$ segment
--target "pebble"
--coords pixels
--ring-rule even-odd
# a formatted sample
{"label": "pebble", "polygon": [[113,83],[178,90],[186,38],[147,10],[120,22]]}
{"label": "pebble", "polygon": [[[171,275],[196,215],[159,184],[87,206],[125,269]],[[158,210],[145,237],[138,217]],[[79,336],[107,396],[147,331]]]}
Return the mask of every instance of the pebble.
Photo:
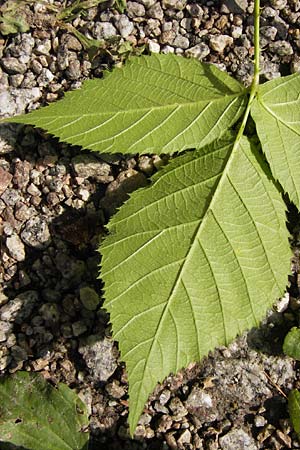
{"label": "pebble", "polygon": [[14,320],[18,323],[22,323],[22,321],[30,316],[31,313],[38,300],[38,295],[36,291],[31,290],[20,293],[17,297],[8,301],[5,305],[0,308],[0,316],[2,321],[7,321],[9,322]]}
{"label": "pebble", "polygon": [[145,6],[140,3],[129,1],[128,1],[126,6],[126,10],[128,15],[130,18],[139,17],[144,17],[145,15]]}
{"label": "pebble", "polygon": [[88,329],[86,323],[85,325],[84,321],[77,321],[72,324],[72,329],[73,335],[77,337],[85,333],[87,330]]}
{"label": "pebble", "polygon": [[286,41],[276,41],[269,44],[269,49],[271,52],[276,54],[280,56],[292,55],[293,53],[293,49],[290,43]]}
{"label": "pebble", "polygon": [[11,57],[1,58],[1,64],[4,69],[10,74],[24,74],[27,68],[26,65],[21,63],[17,58]]}
{"label": "pebble", "polygon": [[118,30],[120,34],[123,38],[127,38],[132,32],[134,28],[134,26],[133,24],[126,15],[122,14],[116,21],[115,25]]}
{"label": "pebble", "polygon": [[148,47],[150,52],[153,53],[159,53],[160,51],[160,46],[156,41],[150,40],[148,42]]}
{"label": "pebble", "polygon": [[11,88],[6,91],[0,92],[0,117],[9,117],[21,114],[25,112],[26,107],[33,103],[38,101],[41,96],[41,92],[40,88],[36,87],[21,89]]}
{"label": "pebble", "polygon": [[188,57],[192,57],[197,59],[201,61],[207,56],[211,53],[210,52],[209,46],[204,43],[200,43],[186,50],[185,55]]}
{"label": "pebble", "polygon": [[111,174],[111,166],[107,163],[98,159],[94,156],[90,154],[82,154],[77,156],[72,159],[72,164],[75,174],[79,177],[86,178],[90,178],[98,182],[103,183],[107,183],[111,182],[114,178]]}
{"label": "pebble", "polygon": [[19,262],[25,260],[25,248],[23,243],[17,234],[7,237],[6,242],[6,246],[11,257],[15,259],[15,260]]}
{"label": "pebble", "polygon": [[247,433],[242,429],[234,429],[230,431],[230,432],[219,438],[220,449],[223,450],[246,450],[244,449],[251,450],[259,450],[253,438]]}
{"label": "pebble", "polygon": [[114,373],[117,367],[117,363],[114,349],[112,340],[105,337],[103,338],[99,335],[91,335],[84,339],[81,339],[79,348],[79,352],[81,354],[95,381],[101,382],[107,381],[110,376]]}
{"label": "pebble", "polygon": [[190,444],[192,436],[190,431],[188,430],[190,429],[187,429],[183,431],[177,441],[178,445],[181,447],[185,448],[185,444]]}
{"label": "pebble", "polygon": [[5,191],[10,184],[11,181],[13,177],[7,170],[4,170],[0,165],[0,195]]}
{"label": "pebble", "polygon": [[147,13],[148,17],[155,19],[157,19],[160,21],[162,21],[164,17],[164,13],[160,3],[157,2],[147,10]]}
{"label": "pebble", "polygon": [[117,31],[113,24],[109,22],[98,22],[95,27],[94,30],[94,37],[99,40],[103,39],[107,39],[117,34]]}
{"label": "pebble", "polygon": [[92,288],[88,286],[81,288],[79,293],[80,295],[80,300],[82,304],[86,309],[90,311],[94,311],[98,308],[100,301],[99,296],[96,291]]}
{"label": "pebble", "polygon": [[190,44],[189,43],[189,39],[179,34],[175,38],[172,45],[175,47],[178,47],[185,50],[186,49],[188,49]]}
{"label": "pebble", "polygon": [[223,53],[223,52],[227,46],[229,46],[233,44],[233,39],[231,36],[225,35],[212,35],[214,36],[210,36],[209,43],[210,47],[215,51],[218,53]]}
{"label": "pebble", "polygon": [[31,218],[25,223],[25,227],[21,233],[21,238],[24,243],[29,246],[33,248],[39,249],[43,249],[49,245],[50,241],[50,233],[47,222],[46,218],[41,216],[37,216],[32,218]]}

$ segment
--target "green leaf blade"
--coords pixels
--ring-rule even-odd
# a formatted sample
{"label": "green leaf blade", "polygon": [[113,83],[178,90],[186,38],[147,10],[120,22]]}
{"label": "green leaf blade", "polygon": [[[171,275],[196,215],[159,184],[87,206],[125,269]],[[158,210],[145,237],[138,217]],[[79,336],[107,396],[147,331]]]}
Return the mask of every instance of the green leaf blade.
{"label": "green leaf blade", "polygon": [[300,393],[298,390],[294,389],[289,393],[288,400],[288,407],[291,420],[294,429],[298,436],[299,439],[300,437]]}
{"label": "green leaf blade", "polygon": [[220,136],[237,121],[245,109],[247,100],[246,91],[240,84],[225,73],[213,66],[173,55],[151,55],[131,58],[122,69],[115,69],[110,73],[106,73],[103,80],[88,80],[82,90],[67,93],[64,99],[56,103],[23,116],[13,118],[12,121],[31,124],[44,129],[66,142],[101,152],[144,153],[169,153],[207,144]]}
{"label": "green leaf blade", "polygon": [[1,380],[0,386],[1,408],[0,434],[2,443],[7,442],[23,447],[29,450],[81,450],[87,449],[89,435],[83,431],[88,425],[88,418],[85,406],[75,393],[65,385],[61,383],[56,390],[39,375],[25,372],[19,372],[12,376]]}
{"label": "green leaf blade", "polygon": [[285,338],[284,341],[283,346],[283,350],[285,354],[297,360],[300,360],[300,329],[296,327],[293,327],[288,333]]}
{"label": "green leaf blade", "polygon": [[[199,360],[218,345],[228,343],[238,334],[259,323],[267,309],[284,290],[288,269],[289,252],[283,202],[276,188],[262,167],[257,151],[251,152],[249,142],[245,139],[234,147],[234,137],[230,135],[222,140],[178,158],[156,175],[150,187],[133,194],[131,198],[112,220],[109,228],[111,233],[102,246],[102,277],[105,283],[106,300],[104,305],[110,313],[115,337],[119,342],[121,356],[126,362],[129,377],[130,427],[133,432],[146,400],[158,381],[162,381],[170,372],[174,373],[191,362]],[[286,255],[282,259],[278,264],[278,255]]]}
{"label": "green leaf blade", "polygon": [[274,178],[278,180],[284,189],[299,209],[300,205],[300,180],[299,176],[300,164],[300,74],[295,74],[290,76],[273,80],[259,86],[257,96],[253,103],[251,110],[251,114],[256,124],[257,132],[261,142],[263,150],[270,165]]}

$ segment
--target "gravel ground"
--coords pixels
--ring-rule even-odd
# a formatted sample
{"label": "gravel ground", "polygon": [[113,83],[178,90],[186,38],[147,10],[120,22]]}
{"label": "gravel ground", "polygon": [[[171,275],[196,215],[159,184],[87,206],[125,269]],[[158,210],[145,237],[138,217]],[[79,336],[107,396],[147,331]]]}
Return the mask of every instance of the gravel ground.
{"label": "gravel ground", "polygon": [[[90,414],[91,449],[190,449],[217,450],[296,449],[300,447],[288,419],[286,395],[291,388],[300,384],[299,369],[293,360],[282,355],[282,339],[289,328],[298,323],[300,303],[297,281],[300,220],[292,206],[289,216],[294,252],[289,292],[277,305],[259,330],[254,330],[236,340],[230,347],[218,349],[200,364],[193,364],[175,376],[169,376],[150,398],[139,423],[134,440],[129,439],[127,424],[127,380],[124,366],[118,359],[117,345],[111,340],[107,314],[101,308],[101,283],[97,278],[99,256],[96,250],[108,219],[131,191],[147,183],[147,178],[166,162],[166,158],[155,156],[98,156],[61,143],[39,130],[10,124],[0,126],[0,302],[0,372],[5,375],[19,370],[36,371],[55,382],[62,381],[75,388],[86,403]],[[0,23],[0,115],[6,117],[35,109],[60,98],[66,90],[79,88],[84,79],[101,76],[103,70],[121,62],[129,55],[148,51],[181,54],[216,64],[248,86],[252,78],[253,44],[253,3],[246,0],[203,1],[171,0],[149,0],[129,1],[125,12],[121,13],[110,3],[104,3],[75,15],[70,22],[57,18],[65,9],[62,1],[49,0],[46,4],[30,1],[19,9],[25,25],[25,33],[11,34]],[[261,15],[262,81],[300,71],[300,0],[271,0],[263,3]],[[97,40],[97,44],[87,45],[83,37]],[[0,1],[2,11],[10,2]]]}

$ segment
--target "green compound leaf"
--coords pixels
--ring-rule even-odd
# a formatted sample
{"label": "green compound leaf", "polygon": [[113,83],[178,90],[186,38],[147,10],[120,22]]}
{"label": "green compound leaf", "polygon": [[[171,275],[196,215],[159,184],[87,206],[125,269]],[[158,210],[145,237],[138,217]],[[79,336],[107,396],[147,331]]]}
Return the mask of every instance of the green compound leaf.
{"label": "green compound leaf", "polygon": [[42,128],[66,142],[102,152],[143,153],[168,153],[201,146],[211,142],[222,135],[228,128],[236,122],[244,111],[247,100],[246,90],[236,81],[216,67],[173,55],[153,55],[150,56],[133,57],[122,67],[105,74],[104,79],[87,81],[81,90],[67,93],[64,99],[27,115],[9,119],[11,121],[31,124]]}
{"label": "green compound leaf", "polygon": [[18,372],[12,376],[0,379],[0,447],[5,449],[5,443],[21,446],[28,450],[87,450],[89,435],[84,431],[88,425],[88,418],[85,406],[74,391],[63,384],[59,384],[58,389],[54,388],[39,375],[25,372]]}
{"label": "green compound leaf", "polygon": [[274,178],[278,180],[284,189],[299,209],[300,205],[300,96],[300,74],[295,74],[287,77],[275,79],[258,87],[257,97],[252,106],[251,113],[256,124],[257,132],[261,142],[263,150],[270,165]]}
{"label": "green compound leaf", "polygon": [[293,390],[289,393],[288,400],[288,406],[290,417],[293,427],[295,431],[298,435],[298,439],[300,436],[300,392],[297,390]]}
{"label": "green compound leaf", "polygon": [[158,381],[186,366],[192,361],[197,361],[220,344],[227,344],[239,333],[258,324],[274,300],[283,293],[289,268],[290,253],[285,219],[285,205],[257,150],[244,138],[234,145],[236,136],[230,135],[201,149],[183,154],[153,177],[153,184],[134,193],[109,224],[110,235],[106,238],[100,249],[103,256],[101,276],[105,283],[106,300],[104,306],[110,313],[114,338],[119,341],[122,359],[126,362],[129,380],[130,429],[133,433],[146,401]]}
{"label": "green compound leaf", "polygon": [[285,338],[283,345],[283,350],[285,354],[297,360],[300,360],[300,329],[296,327],[293,327],[288,333]]}

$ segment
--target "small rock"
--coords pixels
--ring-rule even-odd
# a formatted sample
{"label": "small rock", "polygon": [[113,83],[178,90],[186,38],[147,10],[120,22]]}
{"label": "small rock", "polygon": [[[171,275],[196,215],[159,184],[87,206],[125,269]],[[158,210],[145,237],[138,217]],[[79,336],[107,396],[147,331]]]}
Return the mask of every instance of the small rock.
{"label": "small rock", "polygon": [[271,6],[277,10],[281,10],[285,8],[287,4],[287,0],[271,0]]}
{"label": "small rock", "polygon": [[148,9],[147,13],[148,17],[162,21],[164,17],[164,12],[159,2],[156,3]]}
{"label": "small rock", "polygon": [[120,33],[123,38],[127,38],[132,32],[134,28],[134,26],[133,24],[126,15],[122,14],[116,21],[116,26]]}
{"label": "small rock", "polygon": [[131,1],[128,1],[126,6],[126,10],[128,15],[130,18],[139,17],[144,17],[145,15],[145,7],[140,3],[135,2]]}
{"label": "small rock", "polygon": [[195,3],[191,3],[186,6],[186,8],[190,15],[195,18],[202,18],[204,12],[202,8],[199,4]]}
{"label": "small rock", "polygon": [[234,429],[225,435],[219,438],[219,442],[221,450],[259,450],[253,438],[242,429]]}
{"label": "small rock", "polygon": [[112,383],[107,384],[105,388],[106,392],[111,396],[114,398],[118,399],[122,398],[125,394],[126,393],[124,387],[120,386],[119,382],[115,380],[113,380]]}
{"label": "small rock", "polygon": [[225,4],[229,11],[230,12],[236,14],[245,14],[247,10],[248,4],[248,0],[225,0],[223,3]]}
{"label": "small rock", "polygon": [[174,40],[172,45],[175,47],[177,47],[183,49],[188,49],[189,45],[189,39],[182,35],[178,34]]}
{"label": "small rock", "polygon": [[5,321],[0,321],[0,342],[2,342],[6,341],[9,334],[10,333],[12,332],[13,328],[13,324],[9,322]]}
{"label": "small rock", "polygon": [[87,286],[80,289],[80,300],[83,305],[87,310],[91,311],[95,311],[99,305],[100,300],[99,296],[95,290]]}
{"label": "small rock", "polygon": [[17,323],[22,323],[22,321],[30,316],[31,313],[38,300],[38,295],[36,291],[30,290],[19,294],[18,296],[11,300],[0,309],[1,320],[6,321],[11,321],[16,320]]}
{"label": "small rock", "polygon": [[187,429],[183,431],[177,441],[178,445],[184,448],[185,443],[186,444],[190,444],[191,440],[191,432]]}
{"label": "small rock", "polygon": [[9,185],[12,179],[12,175],[6,170],[4,170],[1,166],[0,169],[0,195],[4,192]]}
{"label": "small rock", "polygon": [[34,49],[34,53],[35,53],[38,55],[49,55],[49,53],[51,49],[51,41],[48,39],[46,39],[42,41],[38,39],[36,42],[36,45]]}
{"label": "small rock", "polygon": [[117,32],[117,31],[113,24],[109,22],[99,22],[95,24],[94,34],[95,38],[97,38],[99,40],[103,39],[107,39],[113,36],[116,36]]}
{"label": "small rock", "polygon": [[290,43],[286,41],[277,41],[269,44],[269,49],[271,52],[276,54],[280,56],[292,55],[293,53],[293,49]]}
{"label": "small rock", "polygon": [[15,259],[15,260],[19,262],[25,260],[25,248],[23,243],[17,234],[7,237],[6,242],[6,246],[11,257]]}
{"label": "small rock", "polygon": [[210,37],[209,43],[211,48],[218,53],[223,53],[223,52],[227,46],[229,46],[233,44],[233,39],[231,36],[225,35],[214,35]]}
{"label": "small rock", "polygon": [[204,422],[212,422],[217,419],[217,415],[216,410],[214,406],[212,397],[204,390],[196,386],[194,386],[186,401],[185,402],[185,406],[189,412],[197,417]]}
{"label": "small rock", "polygon": [[259,415],[254,417],[254,423],[255,427],[260,428],[258,427],[263,427],[267,422],[267,421],[263,416]]}
{"label": "small rock", "polygon": [[167,405],[165,404],[169,401],[171,394],[170,390],[164,389],[161,394],[160,393],[159,400],[161,405]]}
{"label": "small rock", "polygon": [[7,91],[0,92],[0,116],[7,117],[18,115],[24,113],[26,108],[30,103],[38,101],[41,97],[41,93],[40,88],[35,87],[23,89],[17,88],[8,89]]}
{"label": "small rock", "polygon": [[30,219],[26,222],[25,227],[21,233],[21,238],[24,243],[33,248],[42,249],[48,246],[50,242],[50,234],[47,222],[45,218],[41,216],[37,216]]}
{"label": "small rock", "polygon": [[187,57],[191,57],[196,58],[201,61],[202,60],[207,56],[210,54],[210,50],[208,46],[209,45],[203,44],[205,43],[200,43],[186,50],[185,54]]}
{"label": "small rock", "polygon": [[105,162],[100,160],[94,156],[89,154],[89,155],[82,154],[77,156],[72,159],[72,165],[75,173],[78,177],[87,178],[91,178],[98,182],[103,183],[107,183],[112,182],[113,178],[111,174],[111,168],[109,164]]}
{"label": "small rock", "polygon": [[68,67],[66,71],[66,75],[68,79],[72,80],[76,80],[80,78],[81,74],[81,70],[80,61],[77,59],[73,59],[75,60],[71,60]]}
{"label": "small rock", "polygon": [[17,188],[21,190],[23,190],[27,185],[29,183],[30,177],[31,164],[27,161],[23,161],[19,160],[15,163],[14,170],[14,174],[13,181]]}
{"label": "small rock", "polygon": [[[10,153],[14,148],[16,141],[18,128],[22,127],[22,124],[4,123],[0,125],[0,155],[3,154]],[[0,104],[0,111],[1,109],[1,102]]]}
{"label": "small rock", "polygon": [[159,53],[160,51],[160,45],[156,42],[152,40],[149,40],[148,43],[149,51],[152,53]]}
{"label": "small rock", "polygon": [[11,57],[1,58],[1,64],[4,69],[10,74],[24,74],[27,68],[26,65],[21,63],[17,58]]}
{"label": "small rock", "polygon": [[82,321],[77,321],[72,324],[72,327],[73,335],[77,337],[81,335],[87,331],[87,327],[85,323]]}
{"label": "small rock", "polygon": [[172,411],[174,416],[176,416],[176,420],[177,420],[187,415],[188,413],[188,411],[187,410],[178,397],[175,397],[170,401],[169,406],[170,410]]}
{"label": "small rock", "polygon": [[16,362],[25,361],[29,358],[25,349],[18,345],[15,345],[11,347],[11,352],[12,356]]}
{"label": "small rock", "polygon": [[144,8],[149,8],[155,4],[157,0],[140,0],[140,3],[146,7]]}
{"label": "small rock", "polygon": [[20,196],[19,192],[15,189],[6,189],[4,193],[2,194],[1,198],[7,206],[13,207],[17,203],[20,198]]}
{"label": "small rock", "polygon": [[95,380],[96,381],[107,381],[117,368],[117,363],[116,356],[112,340],[105,337],[103,338],[99,335],[92,335],[84,339],[80,341],[79,351],[86,363],[86,364]]}

